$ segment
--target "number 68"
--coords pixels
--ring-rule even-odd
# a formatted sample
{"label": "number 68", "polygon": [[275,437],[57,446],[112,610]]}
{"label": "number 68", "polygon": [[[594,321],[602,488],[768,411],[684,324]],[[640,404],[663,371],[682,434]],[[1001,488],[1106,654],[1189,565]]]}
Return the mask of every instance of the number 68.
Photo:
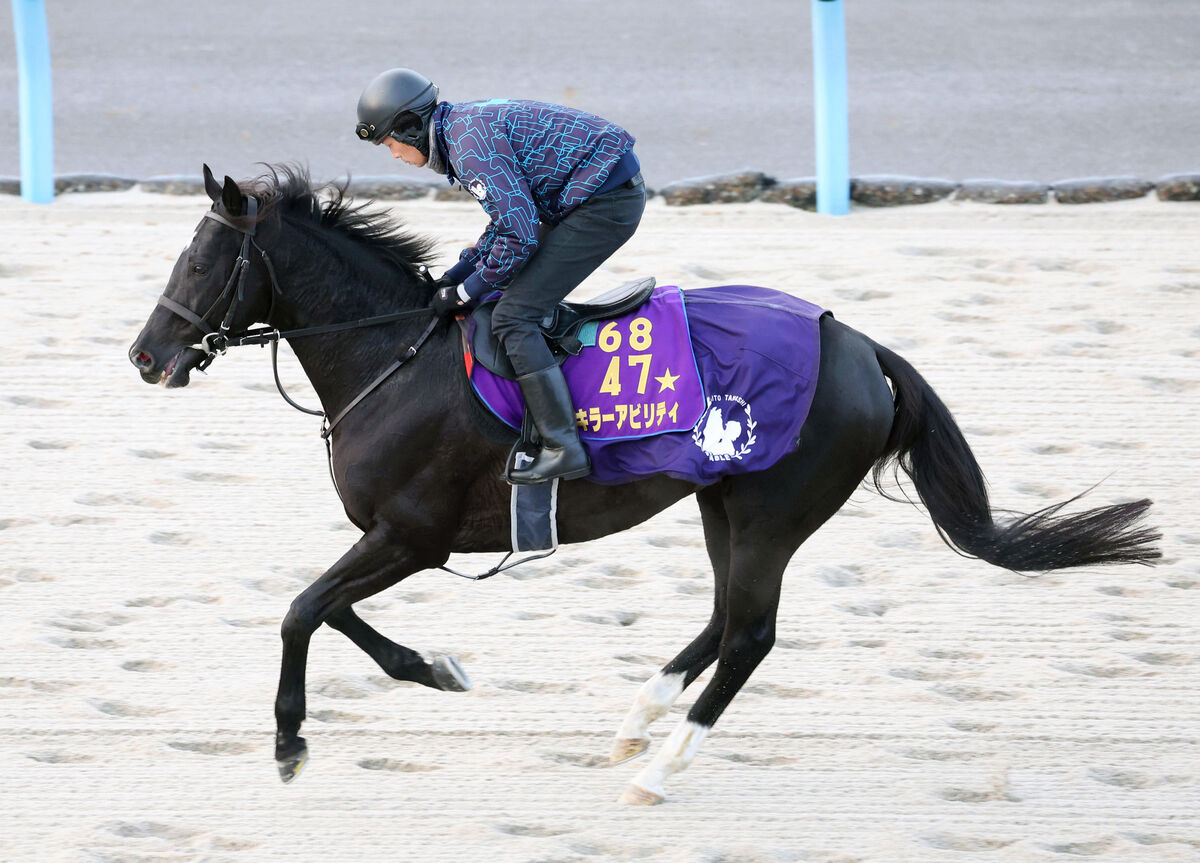
{"label": "number 68", "polygon": [[[639,317],[632,320],[629,325],[629,346],[635,351],[646,351],[652,345],[652,322],[647,317]],[[622,334],[617,328],[616,322],[609,322],[599,331],[597,344],[604,352],[613,353],[621,347],[622,341]]]}

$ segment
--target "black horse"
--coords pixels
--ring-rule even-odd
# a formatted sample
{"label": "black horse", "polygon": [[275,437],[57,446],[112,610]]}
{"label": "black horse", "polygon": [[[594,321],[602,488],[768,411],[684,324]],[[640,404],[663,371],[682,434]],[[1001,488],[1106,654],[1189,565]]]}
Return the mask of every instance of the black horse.
{"label": "black horse", "polygon": [[[276,707],[276,757],[283,780],[293,779],[308,755],[300,730],[305,714],[305,668],[311,635],[324,623],[345,634],[392,677],[446,690],[466,690],[468,679],[450,657],[424,655],[386,639],[358,617],[351,606],[422,570],[444,565],[452,552],[501,552],[509,549],[509,488],[500,477],[514,434],[477,404],[465,375],[457,330],[434,330],[424,309],[433,293],[421,262],[430,256],[431,243],[407,234],[389,217],[348,202],[342,189],[314,190],[303,170],[279,167],[243,188],[227,176],[219,184],[205,165],[205,185],[214,204],[175,266],[163,296],[128,354],[146,382],[185,387],[192,368],[208,362],[229,337],[260,321],[278,330],[317,329],[291,343],[328,416],[342,418],[332,433],[332,471],[349,518],[364,531],[361,540],[294,600],[282,624],[283,658]],[[685,687],[716,660],[716,672],[683,721],[623,794],[626,802],[651,803],[663,800],[663,780],[689,764],[705,735],[773,645],[782,574],[797,548],[842,506],[869,473],[879,489],[884,477],[901,469],[910,479],[944,541],[960,553],[1020,572],[1109,563],[1147,563],[1158,557],[1156,532],[1138,525],[1151,503],[1146,499],[1061,516],[1062,504],[1000,522],[993,519],[982,473],[950,413],[910,363],[828,315],[820,322],[821,356],[815,397],[797,451],[762,472],[733,475],[705,487],[662,476],[611,487],[578,480],[561,484],[557,526],[561,543],[583,542],[632,527],[691,493],[696,495],[715,578],[713,615],[695,640],[644,685],[616,737],[611,760],[631,758],[649,747],[648,724],[663,715]],[[392,313],[411,309],[409,317],[383,325],[330,331],[322,326]],[[351,404],[398,354],[419,341],[423,346],[356,405]]]}

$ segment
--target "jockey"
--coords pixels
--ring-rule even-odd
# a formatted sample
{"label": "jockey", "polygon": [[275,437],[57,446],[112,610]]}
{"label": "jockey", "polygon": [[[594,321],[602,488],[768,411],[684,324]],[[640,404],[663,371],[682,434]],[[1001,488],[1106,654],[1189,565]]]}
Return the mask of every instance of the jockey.
{"label": "jockey", "polygon": [[438,88],[424,76],[403,67],[383,72],[365,88],[358,103],[358,137],[375,144],[386,144],[393,156],[417,167],[424,166],[458,183],[478,200],[491,220],[475,245],[463,250],[457,263],[438,279],[431,307],[442,318],[459,312],[497,288],[503,291],[492,316],[493,327],[518,376],[518,383],[544,446],[527,467],[509,465],[509,481],[524,484],[586,476],[592,469],[579,439],[567,384],[538,327],[546,314],[635,233],[647,199],[631,134],[600,117],[562,106],[530,101],[438,102]]}

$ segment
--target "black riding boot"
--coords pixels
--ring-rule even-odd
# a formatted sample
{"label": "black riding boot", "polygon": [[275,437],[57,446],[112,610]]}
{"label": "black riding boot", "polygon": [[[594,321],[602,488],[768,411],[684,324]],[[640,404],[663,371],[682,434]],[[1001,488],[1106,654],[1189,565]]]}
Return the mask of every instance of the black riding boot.
{"label": "black riding boot", "polygon": [[572,479],[587,476],[591,471],[589,459],[579,439],[571,398],[563,373],[557,365],[516,378],[543,445],[531,464],[520,465],[528,459],[518,459],[518,463],[509,467],[508,478],[511,483],[522,485],[541,483],[555,478]]}

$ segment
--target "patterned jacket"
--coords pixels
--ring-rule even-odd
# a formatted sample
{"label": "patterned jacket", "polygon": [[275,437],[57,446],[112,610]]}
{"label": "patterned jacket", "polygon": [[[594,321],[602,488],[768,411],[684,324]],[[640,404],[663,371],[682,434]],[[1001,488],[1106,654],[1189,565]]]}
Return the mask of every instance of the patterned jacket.
{"label": "patterned jacket", "polygon": [[459,263],[450,271],[461,277],[467,274],[462,289],[474,299],[508,283],[536,250],[543,230],[553,226],[602,186],[612,170],[633,147],[635,139],[620,127],[597,116],[562,106],[530,101],[494,100],[454,104],[442,102],[433,114],[434,132],[449,179],[456,180],[479,201],[492,220],[475,245],[462,251]]}

